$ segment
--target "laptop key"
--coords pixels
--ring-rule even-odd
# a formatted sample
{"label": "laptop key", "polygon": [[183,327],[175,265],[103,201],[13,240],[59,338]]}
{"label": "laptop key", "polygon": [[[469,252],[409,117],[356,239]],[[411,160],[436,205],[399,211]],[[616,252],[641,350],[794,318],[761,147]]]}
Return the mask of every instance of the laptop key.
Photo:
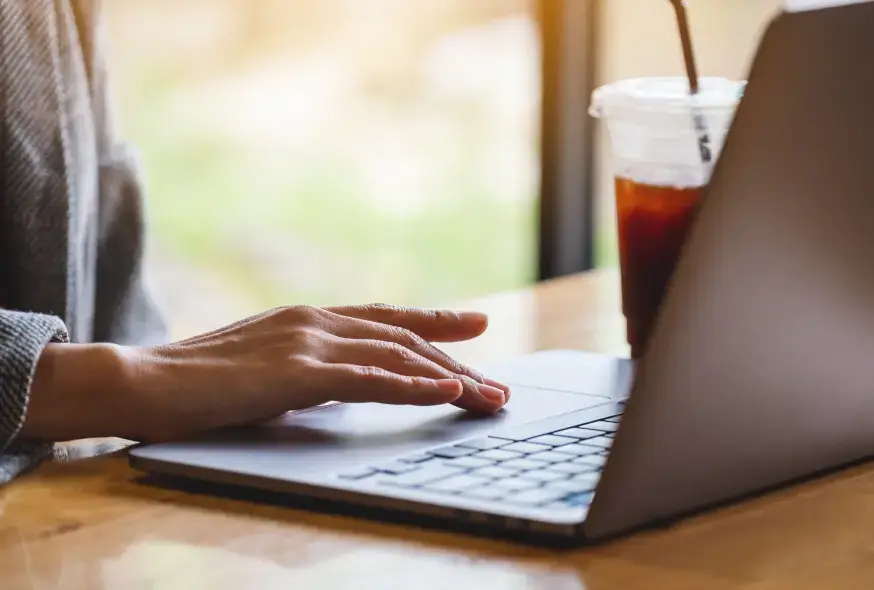
{"label": "laptop key", "polygon": [[588,424],[585,427],[600,430],[606,432],[613,432],[618,430],[618,424],[610,422],[604,421],[600,421]]}
{"label": "laptop key", "polygon": [[621,419],[621,415],[611,417],[605,419],[604,422],[619,423]]}
{"label": "laptop key", "polygon": [[541,488],[524,491],[506,496],[506,501],[510,503],[531,506],[537,506],[553,502],[567,496],[566,492],[559,490],[553,490],[545,488]]}
{"label": "laptop key", "polygon": [[[555,449],[556,452],[565,453],[579,456],[597,453],[603,450],[603,447],[595,446],[579,443],[568,445],[566,445]],[[586,443],[588,443],[587,439]]]}
{"label": "laptop key", "polygon": [[557,435],[570,437],[582,440],[602,435],[603,431],[584,428],[576,427],[559,431],[555,433]]}
{"label": "laptop key", "polygon": [[403,463],[420,463],[428,461],[434,458],[433,455],[426,453],[419,453],[421,454],[410,455],[400,458],[399,461]]}
{"label": "laptop key", "polygon": [[418,465],[414,464],[404,463],[399,461],[377,466],[376,468],[379,472],[397,475],[414,471],[420,468]]}
{"label": "laptop key", "polygon": [[545,487],[551,489],[564,491],[566,493],[575,493],[595,490],[599,479],[595,473],[595,476],[586,481],[570,479],[571,480],[559,480],[552,482],[548,482]]}
{"label": "laptop key", "polygon": [[598,481],[601,477],[601,473],[598,471],[588,471],[585,473],[580,473],[571,476],[571,481],[584,481],[582,482]]}
{"label": "laptop key", "polygon": [[516,459],[504,462],[500,464],[500,467],[509,469],[513,469],[523,471],[538,469],[544,466],[545,464],[541,462],[535,461],[525,458],[526,459]]}
{"label": "laptop key", "polygon": [[569,444],[576,443],[578,439],[552,435],[544,435],[536,437],[527,440],[527,442],[548,445],[554,447],[558,447]]}
{"label": "laptop key", "polygon": [[[414,467],[435,466],[440,466],[449,465],[456,460],[454,459],[443,459],[436,457],[432,457],[427,461],[413,464]],[[460,469],[463,467],[459,466],[458,468]]]}
{"label": "laptop key", "polygon": [[586,440],[585,443],[586,445],[599,446],[597,447],[607,448],[611,447],[613,443],[613,439],[609,438],[605,436],[595,438]]}
{"label": "laptop key", "polygon": [[494,449],[492,450],[482,451],[474,455],[475,457],[495,461],[504,461],[523,457],[523,454],[504,450],[502,449]]}
{"label": "laptop key", "polygon": [[472,449],[456,446],[449,446],[430,451],[431,454],[437,457],[449,459],[461,457],[473,454],[477,451]]}
{"label": "laptop key", "polygon": [[517,452],[527,454],[550,450],[552,447],[541,444],[535,444],[528,442],[514,442],[516,443],[511,443],[501,449],[502,450]]}
{"label": "laptop key", "polygon": [[422,467],[412,472],[394,476],[385,475],[380,479],[380,483],[405,487],[413,487],[422,485],[455,475],[459,475],[462,472],[456,468],[443,465],[437,465]]}
{"label": "laptop key", "polygon": [[577,464],[595,467],[596,468],[602,468],[605,464],[607,459],[606,455],[596,454],[598,455],[588,455],[577,457],[573,459],[572,464]]}
{"label": "laptop key", "polygon": [[[523,441],[538,436],[573,427],[585,426],[587,418],[591,421],[592,409],[588,408],[570,412],[545,420],[537,420],[525,424],[509,427],[505,430],[500,430],[489,433],[489,437],[518,441]],[[601,421],[600,419],[591,422]]]}
{"label": "laptop key", "polygon": [[535,481],[523,479],[518,477],[503,479],[492,482],[490,485],[506,490],[513,491],[520,491],[540,487],[543,483]]}
{"label": "laptop key", "polygon": [[590,492],[581,492],[568,496],[563,499],[564,502],[571,506],[578,507],[584,507],[590,505],[592,501],[594,493]]}
{"label": "laptop key", "polygon": [[449,466],[468,469],[473,469],[495,465],[494,462],[489,460],[471,456],[467,456],[465,457],[461,457],[454,459],[446,460],[444,463]]}
{"label": "laptop key", "polygon": [[476,499],[492,500],[500,498],[510,493],[507,489],[486,485],[485,486],[473,488],[464,489],[461,495],[465,497]]}
{"label": "laptop key", "polygon": [[558,480],[567,479],[568,475],[550,470],[541,469],[541,470],[528,471],[521,474],[520,477],[542,482],[550,482]]}
{"label": "laptop key", "polygon": [[544,468],[545,470],[570,475],[574,475],[594,471],[598,469],[598,466],[584,464],[565,462],[567,463],[562,463],[552,464]]}
{"label": "laptop key", "polygon": [[487,483],[486,479],[465,474],[445,478],[425,486],[422,488],[430,491],[455,492]]}
{"label": "laptop key", "polygon": [[495,438],[484,438],[482,439],[478,439],[466,441],[457,444],[457,446],[479,450],[487,450],[492,449],[506,445],[509,441]]}
{"label": "laptop key", "polygon": [[471,474],[492,479],[505,478],[513,477],[517,475],[517,471],[512,469],[508,469],[496,466],[491,466],[474,470]]}
{"label": "laptop key", "polygon": [[566,462],[573,458],[567,454],[559,453],[552,451],[544,451],[536,453],[527,456],[526,459],[541,461],[551,463]]}

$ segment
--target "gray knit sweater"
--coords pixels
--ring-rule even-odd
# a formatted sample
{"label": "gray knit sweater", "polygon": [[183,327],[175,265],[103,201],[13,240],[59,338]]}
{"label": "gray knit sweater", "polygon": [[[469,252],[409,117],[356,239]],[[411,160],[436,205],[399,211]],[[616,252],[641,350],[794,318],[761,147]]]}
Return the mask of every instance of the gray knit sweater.
{"label": "gray knit sweater", "polygon": [[166,333],[144,285],[141,264],[144,243],[142,199],[134,161],[115,136],[108,103],[97,0],[0,0],[0,484],[6,483],[51,450],[49,446],[32,444],[16,438],[27,412],[30,385],[39,356],[49,341],[89,342],[94,341],[145,344],[162,342]]}

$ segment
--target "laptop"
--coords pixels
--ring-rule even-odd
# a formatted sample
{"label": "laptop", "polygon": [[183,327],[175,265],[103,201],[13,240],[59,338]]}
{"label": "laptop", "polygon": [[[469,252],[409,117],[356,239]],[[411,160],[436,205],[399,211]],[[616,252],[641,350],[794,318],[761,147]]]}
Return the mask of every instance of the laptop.
{"label": "laptop", "polygon": [[648,349],[635,368],[629,361],[572,351],[546,351],[486,369],[486,374],[510,382],[515,392],[506,409],[489,418],[473,417],[453,407],[426,408],[336,404],[286,416],[258,427],[218,432],[189,441],[141,446],[130,452],[131,465],[141,470],[248,490],[264,490],[317,509],[322,503],[345,506],[351,512],[407,515],[412,521],[490,533],[591,542],[669,521],[867,458],[874,448],[874,70],[864,62],[874,51],[874,3],[780,13],[767,27],[752,66],[746,91],[662,305]]}

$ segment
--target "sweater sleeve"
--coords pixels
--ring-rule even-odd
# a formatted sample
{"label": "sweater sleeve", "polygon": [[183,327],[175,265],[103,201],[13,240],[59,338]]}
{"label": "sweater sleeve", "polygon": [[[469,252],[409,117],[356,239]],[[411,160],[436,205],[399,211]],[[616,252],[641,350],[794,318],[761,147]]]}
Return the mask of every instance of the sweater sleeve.
{"label": "sweater sleeve", "polygon": [[67,342],[66,326],[59,318],[40,314],[11,311],[0,309],[0,485],[4,484],[23,471],[34,465],[50,451],[51,445],[39,445],[15,440],[24,422],[29,400],[30,390],[38,359],[46,345],[52,342]]}

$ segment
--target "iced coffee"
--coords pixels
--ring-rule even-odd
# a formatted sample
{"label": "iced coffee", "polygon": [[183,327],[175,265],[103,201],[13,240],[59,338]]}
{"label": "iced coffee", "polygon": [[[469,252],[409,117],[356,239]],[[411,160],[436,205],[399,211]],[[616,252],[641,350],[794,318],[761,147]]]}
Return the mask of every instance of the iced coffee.
{"label": "iced coffee", "polygon": [[[622,305],[627,324],[627,336],[633,358],[639,357],[646,347],[658,309],[694,216],[699,198],[710,177],[743,90],[743,83],[719,78],[701,78],[698,96],[691,96],[687,79],[679,78],[648,78],[625,80],[599,88],[593,95],[591,113],[605,121],[612,153],[622,290]],[[700,148],[700,130],[696,130],[693,113],[704,116],[712,158],[708,163],[702,160]]]}

